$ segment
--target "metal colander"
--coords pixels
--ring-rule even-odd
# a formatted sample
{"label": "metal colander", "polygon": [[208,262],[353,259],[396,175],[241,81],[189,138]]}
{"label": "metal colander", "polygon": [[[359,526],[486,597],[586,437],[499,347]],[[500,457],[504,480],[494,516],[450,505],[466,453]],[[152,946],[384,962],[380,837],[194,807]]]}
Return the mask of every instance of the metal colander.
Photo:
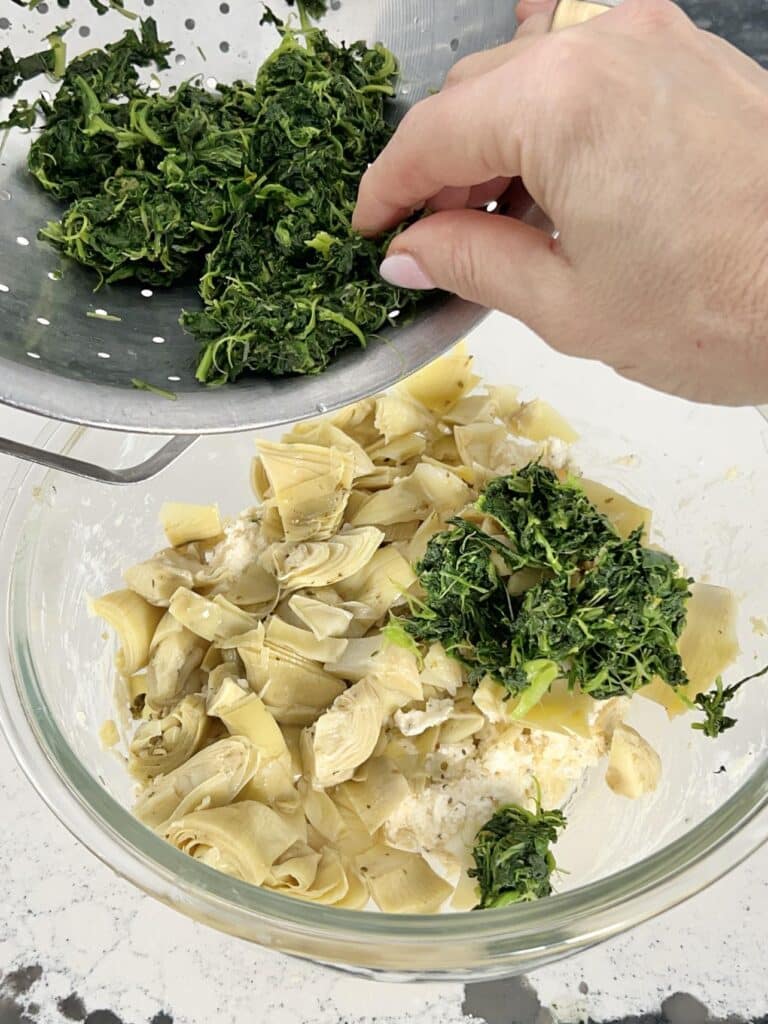
{"label": "metal colander", "polygon": [[[194,435],[265,427],[293,421],[345,405],[385,388],[441,354],[483,317],[481,308],[454,298],[438,297],[404,327],[387,327],[365,350],[349,349],[320,377],[274,379],[248,377],[224,388],[206,389],[193,379],[197,343],[177,324],[180,311],[200,304],[193,285],[154,290],[131,281],[94,290],[94,274],[68,262],[62,274],[59,255],[36,237],[39,229],[61,209],[25,171],[30,135],[14,129],[0,143],[0,402],[59,420],[134,432],[179,435],[152,467],[152,472],[186,447]],[[501,43],[514,35],[515,23],[513,0],[332,0],[324,25],[335,40],[383,41],[402,62],[398,94],[391,113],[394,118],[441,84],[450,66],[463,55]],[[278,41],[273,27],[258,25],[262,5],[254,0],[127,0],[126,7],[157,20],[160,37],[175,42],[172,69],[161,74],[163,87],[197,75],[212,89],[218,80],[250,79]],[[0,46],[9,45],[17,55],[33,51],[64,19],[75,21],[66,38],[68,57],[118,38],[128,24],[117,10],[99,17],[87,0],[72,0],[65,10],[53,0],[43,0],[33,11],[4,0],[0,20]],[[62,466],[61,460],[0,439],[0,450]],[[133,388],[134,377],[176,393],[175,402]],[[18,97],[39,95],[40,78],[23,86]],[[282,0],[270,0],[275,12],[286,17],[289,12]],[[85,472],[106,479],[126,479],[103,471]],[[564,0],[585,9],[595,6],[576,0]],[[0,99],[0,116],[12,102]],[[609,6],[618,0],[599,0]]]}
{"label": "metal colander", "polygon": [[[30,137],[12,130],[4,143],[0,180],[0,401],[57,419],[152,433],[206,433],[264,426],[298,419],[313,412],[352,401],[387,385],[437,355],[477,321],[481,311],[457,300],[438,301],[410,326],[386,329],[367,351],[350,351],[320,377],[268,380],[252,377],[224,389],[206,389],[194,380],[196,342],[178,326],[179,310],[200,305],[193,285],[154,290],[133,282],[106,287],[95,293],[93,273],[68,264],[60,277],[60,257],[36,237],[39,228],[61,210],[24,170]],[[441,83],[448,68],[462,54],[500,42],[514,32],[513,5],[507,0],[342,0],[333,4],[326,25],[333,38],[382,40],[402,58],[402,74],[395,111],[400,111]],[[256,0],[127,0],[128,7],[157,19],[160,37],[174,41],[173,70],[162,74],[163,86],[198,74],[212,88],[217,80],[252,79],[258,66],[279,41],[273,28],[258,26],[260,7]],[[30,12],[5,0],[6,16],[0,19],[0,43],[20,53],[30,51],[65,18],[76,20],[67,37],[68,55],[114,40],[128,24],[117,11],[99,17],[86,0],[76,0],[64,11],[52,0]],[[131,378],[140,378],[178,394],[175,403],[132,388]],[[19,95],[32,95],[41,87],[39,78]],[[288,14],[281,0],[275,0],[276,13]]]}

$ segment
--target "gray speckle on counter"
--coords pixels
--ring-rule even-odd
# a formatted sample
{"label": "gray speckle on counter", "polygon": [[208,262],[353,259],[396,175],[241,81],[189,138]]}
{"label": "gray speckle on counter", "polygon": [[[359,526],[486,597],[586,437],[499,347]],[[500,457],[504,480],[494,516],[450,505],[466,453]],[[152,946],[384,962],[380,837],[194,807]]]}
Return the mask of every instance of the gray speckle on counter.
{"label": "gray speckle on counter", "polygon": [[768,0],[678,0],[679,4],[699,26],[724,38],[758,61],[764,66],[768,67]]}

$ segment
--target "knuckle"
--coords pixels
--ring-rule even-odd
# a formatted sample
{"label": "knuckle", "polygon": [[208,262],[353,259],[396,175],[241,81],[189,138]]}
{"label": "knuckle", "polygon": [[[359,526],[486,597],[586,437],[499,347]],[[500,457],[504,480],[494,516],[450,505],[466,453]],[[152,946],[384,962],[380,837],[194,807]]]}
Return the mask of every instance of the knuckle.
{"label": "knuckle", "polygon": [[638,30],[649,32],[666,32],[676,26],[683,24],[687,21],[686,17],[678,6],[671,0],[625,0],[623,7],[623,13]]}
{"label": "knuckle", "polygon": [[455,232],[451,241],[451,250],[449,260],[449,271],[453,280],[453,290],[462,297],[476,299],[482,295],[483,289],[477,256],[473,246],[467,237]]}
{"label": "knuckle", "polygon": [[444,87],[452,87],[472,76],[477,62],[473,54],[462,58],[455,63],[449,70],[444,81]]}

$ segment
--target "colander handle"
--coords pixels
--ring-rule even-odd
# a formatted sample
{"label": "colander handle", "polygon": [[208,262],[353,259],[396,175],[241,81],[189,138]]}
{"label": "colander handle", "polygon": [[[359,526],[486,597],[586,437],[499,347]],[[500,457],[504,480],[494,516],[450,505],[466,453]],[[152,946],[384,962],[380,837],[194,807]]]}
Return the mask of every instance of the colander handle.
{"label": "colander handle", "polygon": [[0,437],[0,454],[4,454],[72,475],[103,483],[114,484],[127,484],[143,482],[158,474],[173,462],[197,440],[197,435],[182,435],[173,437],[151,456],[140,464],[122,469],[113,470],[49,450],[19,442],[12,439]]}

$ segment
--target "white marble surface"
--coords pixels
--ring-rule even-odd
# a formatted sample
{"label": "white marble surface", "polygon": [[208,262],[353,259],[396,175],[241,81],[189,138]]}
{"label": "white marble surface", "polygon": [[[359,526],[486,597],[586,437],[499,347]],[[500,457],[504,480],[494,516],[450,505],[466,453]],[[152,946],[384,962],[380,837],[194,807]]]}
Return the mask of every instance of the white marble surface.
{"label": "white marble surface", "polygon": [[[15,765],[5,742],[0,738],[0,976],[0,1024],[45,1024],[67,1020],[57,1004],[76,992],[91,1024],[267,1022],[271,1024],[407,1024],[461,1024],[466,1021],[464,988],[457,985],[394,986],[355,980],[249,946],[189,921],[131,888],[85,851],[41,803]],[[712,1020],[737,1016],[752,1020],[768,1017],[768,972],[764,961],[768,929],[768,850],[764,849],[720,883],[679,908],[629,934],[567,962],[543,970],[528,978],[548,1014],[539,1012],[539,1021],[605,1021],[641,1014],[658,1015],[663,1001],[676,992],[689,993],[708,1007]],[[496,1005],[501,1008],[487,1014],[488,1024],[534,1024],[535,1012],[525,1021],[511,1014],[497,985],[485,1003],[477,991],[468,995],[467,1006]],[[29,441],[41,424],[37,420],[0,408],[0,434]],[[0,489],[5,489],[15,465],[0,456]],[[72,1016],[79,1004],[72,1001],[64,1006]],[[39,972],[12,973],[38,964]],[[705,1024],[702,1012],[691,1024]]]}

